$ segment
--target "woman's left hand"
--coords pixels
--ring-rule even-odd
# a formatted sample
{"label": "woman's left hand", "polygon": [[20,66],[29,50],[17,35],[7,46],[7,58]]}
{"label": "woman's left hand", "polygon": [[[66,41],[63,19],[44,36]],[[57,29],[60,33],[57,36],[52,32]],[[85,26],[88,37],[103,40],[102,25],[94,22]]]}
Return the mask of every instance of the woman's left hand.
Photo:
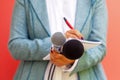
{"label": "woman's left hand", "polygon": [[67,58],[63,55],[54,50],[52,50],[50,54],[50,59],[52,63],[59,67],[66,65],[68,65],[74,63],[75,60],[71,60]]}

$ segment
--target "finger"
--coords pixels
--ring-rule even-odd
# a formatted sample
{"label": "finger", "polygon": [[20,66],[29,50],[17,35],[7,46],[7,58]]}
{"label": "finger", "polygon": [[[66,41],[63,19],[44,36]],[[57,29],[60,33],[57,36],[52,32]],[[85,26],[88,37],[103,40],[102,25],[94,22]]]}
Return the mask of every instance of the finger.
{"label": "finger", "polygon": [[77,30],[70,30],[68,31],[67,31],[65,35],[67,36],[70,35],[74,35],[78,38],[79,38],[83,37],[81,33]]}
{"label": "finger", "polygon": [[78,37],[80,38],[84,36],[77,30],[76,29],[74,34]]}
{"label": "finger", "polygon": [[53,62],[55,65],[60,67],[61,66],[65,65],[65,63],[60,61],[61,60],[58,60]]}
{"label": "finger", "polygon": [[62,54],[56,54],[55,57],[57,59],[61,59],[62,58]]}
{"label": "finger", "polygon": [[51,57],[51,62],[56,65],[59,66],[67,65],[73,63],[74,61],[75,60],[71,60],[67,58],[61,54],[51,54],[50,59]]}
{"label": "finger", "polygon": [[78,35],[74,34],[76,33],[70,33],[68,32],[64,35],[66,35],[66,38],[79,38]]}
{"label": "finger", "polygon": [[56,61],[52,61],[53,65],[54,63],[55,65],[60,67],[61,66],[62,66],[74,63],[75,62],[67,60],[59,59],[54,60]]}
{"label": "finger", "polygon": [[59,54],[53,51],[50,55],[50,58],[53,60],[60,59],[62,56],[62,54]]}
{"label": "finger", "polygon": [[66,38],[77,38],[75,39],[79,38],[75,35],[71,34],[67,34]]}
{"label": "finger", "polygon": [[55,60],[62,63],[70,63],[75,61],[70,59],[69,59],[62,55],[60,56],[62,57],[58,57],[60,58]]}
{"label": "finger", "polygon": [[82,33],[81,35],[80,32],[76,30],[75,30],[70,33],[74,35],[78,38],[81,38],[82,37]]}

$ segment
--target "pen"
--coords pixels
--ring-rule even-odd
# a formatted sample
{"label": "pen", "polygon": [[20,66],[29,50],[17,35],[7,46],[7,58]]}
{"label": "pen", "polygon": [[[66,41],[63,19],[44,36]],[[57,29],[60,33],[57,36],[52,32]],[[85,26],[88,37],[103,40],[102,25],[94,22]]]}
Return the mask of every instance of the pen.
{"label": "pen", "polygon": [[67,24],[70,29],[74,29],[72,25],[68,22],[68,21],[64,16],[64,20],[66,24]]}
{"label": "pen", "polygon": [[[67,24],[70,29],[74,29],[72,25],[68,22],[68,21],[64,16],[64,20],[66,24]],[[83,40],[83,37],[81,37],[81,40]]]}

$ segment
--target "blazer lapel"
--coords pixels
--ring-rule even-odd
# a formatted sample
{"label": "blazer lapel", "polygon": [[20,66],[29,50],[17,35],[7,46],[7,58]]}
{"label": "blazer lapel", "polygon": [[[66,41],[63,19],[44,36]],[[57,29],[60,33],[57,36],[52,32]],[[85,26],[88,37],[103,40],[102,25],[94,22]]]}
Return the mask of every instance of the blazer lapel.
{"label": "blazer lapel", "polygon": [[45,29],[48,33],[50,35],[49,25],[48,16],[46,5],[46,4],[45,0],[30,0],[31,4],[32,4],[33,8],[34,9],[36,14],[38,17],[40,21],[43,26],[44,29],[45,27]]}
{"label": "blazer lapel", "polygon": [[[76,10],[75,21],[75,25],[74,25],[76,29],[80,30],[81,31],[82,31],[86,23],[87,19],[90,14],[91,4],[91,0],[77,0]],[[48,16],[46,5],[46,4],[45,0],[37,0],[33,1],[35,0],[30,0],[31,3],[35,11],[35,12],[37,15],[40,21],[43,25],[46,30],[49,34],[50,35],[49,25]]]}
{"label": "blazer lapel", "polygon": [[75,21],[75,25],[74,25],[76,29],[80,30],[82,32],[83,29],[88,17],[90,13],[91,4],[91,0],[77,0],[76,10]]}

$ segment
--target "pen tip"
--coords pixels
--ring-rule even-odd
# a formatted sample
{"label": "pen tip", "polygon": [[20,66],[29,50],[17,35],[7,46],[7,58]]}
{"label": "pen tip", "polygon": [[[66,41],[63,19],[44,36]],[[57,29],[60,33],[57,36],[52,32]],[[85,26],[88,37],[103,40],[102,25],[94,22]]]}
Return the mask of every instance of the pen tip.
{"label": "pen tip", "polygon": [[67,18],[63,17],[65,21],[67,20],[65,19]]}

